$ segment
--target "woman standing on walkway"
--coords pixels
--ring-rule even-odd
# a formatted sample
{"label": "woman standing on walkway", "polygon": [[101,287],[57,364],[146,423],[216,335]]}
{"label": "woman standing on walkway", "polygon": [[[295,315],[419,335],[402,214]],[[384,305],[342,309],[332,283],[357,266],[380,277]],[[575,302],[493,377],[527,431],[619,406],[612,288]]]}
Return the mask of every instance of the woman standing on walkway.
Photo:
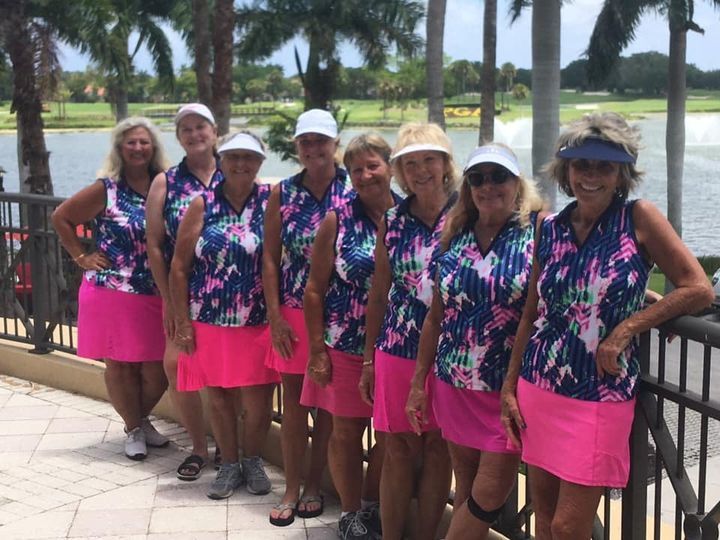
{"label": "woman standing on walkway", "polygon": [[349,143],[344,155],[344,162],[357,195],[351,203],[328,212],[319,229],[313,247],[310,275],[304,297],[306,321],[310,345],[310,358],[301,398],[302,405],[323,409],[332,415],[333,427],[329,443],[328,461],[332,478],[341,500],[342,513],[339,525],[340,536],[344,539],[357,538],[368,539],[380,536],[379,485],[383,454],[382,439],[371,453],[367,475],[363,486],[363,453],[362,438],[372,416],[372,407],[363,401],[358,391],[365,340],[365,315],[371,278],[374,271],[374,251],[378,227],[388,209],[401,201],[391,190],[390,145],[379,135],[360,135]]}
{"label": "woman standing on walkway", "polygon": [[[540,540],[589,539],[598,503],[606,487],[624,488],[629,475],[629,441],[639,377],[638,335],[671,318],[699,310],[712,302],[713,292],[703,270],[659,210],[645,200],[627,200],[630,191],[638,185],[641,174],[635,167],[640,134],[616,113],[600,113],[575,121],[558,140],[556,157],[548,169],[565,194],[575,199],[564,210],[545,219],[540,227],[528,297],[513,348],[511,362],[502,391],[504,420],[509,438],[522,447],[522,457],[528,466],[535,518],[535,536]],[[676,289],[647,307],[642,307],[649,273],[655,262]]]}
{"label": "woman standing on walkway", "polygon": [[[175,253],[171,264],[170,287],[175,317],[175,342],[181,352],[178,362],[178,389],[200,385],[207,387],[211,405],[211,425],[222,455],[222,464],[207,496],[214,499],[228,498],[243,481],[249,493],[260,495],[268,493],[271,487],[260,456],[270,424],[274,383],[279,382],[278,374],[264,365],[268,342],[263,336],[267,331],[266,313],[262,290],[261,269],[264,214],[271,187],[257,182],[257,174],[266,155],[261,141],[251,133],[241,132],[230,137],[218,149],[224,180],[210,193],[203,194],[192,201],[179,228]],[[243,457],[241,465],[239,458],[236,403],[242,399],[243,417]]]}
{"label": "woman standing on walkway", "polygon": [[375,271],[369,296],[367,315],[367,332],[360,389],[364,399],[373,405],[373,423],[375,430],[387,433],[385,457],[381,482],[381,512],[383,537],[392,540],[401,538],[413,489],[416,462],[422,462],[417,495],[419,507],[416,538],[434,538],[448,496],[451,473],[447,447],[431,414],[423,424],[421,434],[414,433],[406,418],[404,410],[417,355],[420,332],[432,295],[431,282],[427,273],[429,263],[438,252],[440,236],[449,209],[455,201],[456,174],[449,139],[439,126],[432,124],[410,123],[400,128],[393,160],[395,176],[400,186],[412,195],[388,211],[378,231],[375,258]]}
{"label": "woman standing on walkway", "polygon": [[301,470],[307,443],[308,409],[299,403],[309,352],[303,313],[303,296],[308,274],[313,241],[318,228],[328,210],[348,203],[354,194],[349,185],[346,172],[337,166],[334,156],[338,148],[337,125],[330,112],[312,108],[299,116],[294,136],[298,158],[303,168],[301,172],[280,182],[271,193],[266,214],[263,265],[263,282],[273,345],[266,364],[281,374],[283,393],[283,416],[281,437],[286,485],[286,490],[279,504],[271,511],[270,522],[278,527],[293,523],[295,515],[306,518],[319,516],[323,510],[323,501],[320,492],[320,481],[327,459],[327,443],[331,428],[331,418],[327,411],[319,410],[313,429],[311,465],[300,497]]}
{"label": "woman standing on walkway", "polygon": [[417,434],[421,432],[420,420],[428,413],[426,385],[432,386],[432,409],[448,445],[456,481],[454,514],[446,539],[484,540],[516,481],[520,459],[518,449],[508,449],[508,440],[500,418],[500,391],[508,366],[514,338],[526,299],[531,270],[535,228],[542,202],[533,183],[521,175],[516,156],[508,147],[494,143],[476,148],[469,156],[458,202],[449,213],[442,239],[443,254],[434,263],[435,292],[432,305],[423,325],[415,373],[406,407],[407,418]]}
{"label": "woman standing on walkway", "polygon": [[192,441],[192,452],[177,469],[177,477],[182,480],[196,480],[208,461],[208,451],[202,403],[199,393],[200,386],[190,387],[183,391],[177,390],[178,364],[178,349],[174,343],[174,317],[168,285],[168,273],[176,242],[178,226],[193,198],[203,193],[211,193],[222,179],[215,153],[217,134],[214,117],[206,106],[198,103],[193,103],[182,106],[175,117],[176,137],[187,154],[180,164],[157,176],[148,197],[148,248],[151,268],[162,297],[166,341],[164,361],[164,368],[168,379],[171,398]]}
{"label": "woman standing on walkway", "polygon": [[[167,159],[160,143],[158,129],[147,118],[131,117],[120,122],[112,131],[112,147],[97,181],[62,203],[53,214],[52,221],[63,245],[73,259],[84,271],[79,293],[78,334],[78,356],[105,361],[105,382],[111,403],[126,425],[125,455],[130,459],[141,460],[147,456],[147,446],[165,447],[169,440],[157,432],[147,417],[166,389],[167,381],[162,368],[164,345],[162,339],[162,302],[150,272],[145,234],[145,203],[153,177],[167,166]],[[76,227],[94,219],[95,250],[87,254],[76,233]]]}

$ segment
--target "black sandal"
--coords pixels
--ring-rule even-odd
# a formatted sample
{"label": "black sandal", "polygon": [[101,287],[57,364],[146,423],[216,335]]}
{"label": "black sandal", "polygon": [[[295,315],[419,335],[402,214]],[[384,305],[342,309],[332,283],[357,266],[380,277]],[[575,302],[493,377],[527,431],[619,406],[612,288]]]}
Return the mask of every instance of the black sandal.
{"label": "black sandal", "polygon": [[184,481],[192,481],[196,480],[200,477],[202,469],[206,466],[206,461],[203,457],[195,454],[192,454],[186,458],[179,466],[177,470],[177,478]]}

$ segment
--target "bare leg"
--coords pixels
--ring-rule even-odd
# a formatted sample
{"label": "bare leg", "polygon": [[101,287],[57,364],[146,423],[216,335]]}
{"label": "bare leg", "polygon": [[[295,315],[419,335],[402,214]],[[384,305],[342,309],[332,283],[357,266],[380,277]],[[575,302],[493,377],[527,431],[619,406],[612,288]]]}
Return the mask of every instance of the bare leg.
{"label": "bare leg", "polygon": [[386,433],[386,446],[383,467],[383,472],[380,482],[380,513],[384,540],[401,540],[414,485],[414,464],[421,452],[421,438],[411,433]]}
{"label": "bare leg", "polygon": [[251,457],[260,455],[264,447],[271,421],[272,407],[273,384],[266,384],[246,387],[241,388],[241,397],[244,414],[243,439],[243,451],[244,457]]}
{"label": "bare leg", "polygon": [[366,501],[380,501],[380,485],[382,469],[385,451],[385,444],[386,434],[381,432],[374,432],[375,442],[369,452],[369,461],[363,485],[362,495],[362,499]]}
{"label": "bare leg", "polygon": [[[487,511],[492,511],[502,506],[505,502],[516,481],[520,457],[514,454],[483,452],[480,458],[479,466],[472,487],[472,494],[473,498],[481,508]],[[481,520],[471,514],[465,501],[454,513],[446,539],[447,540],[483,540],[487,538],[489,529],[492,524]]]}
{"label": "bare leg", "polygon": [[555,512],[551,525],[552,536],[553,540],[587,540],[591,538],[594,519],[600,499],[604,491],[604,487],[584,486],[561,480],[560,481],[559,495]]}
{"label": "bare leg", "polygon": [[140,369],[141,381],[141,411],[142,417],[148,416],[161,398],[168,386],[168,382],[164,372],[162,362],[143,362]]}
{"label": "bare leg", "polygon": [[538,467],[528,465],[528,478],[535,519],[535,536],[536,540],[552,540],[551,524],[556,510],[559,495],[560,481],[557,477]]}
{"label": "bare leg", "polygon": [[211,409],[211,422],[214,435],[221,451],[223,464],[235,463],[239,462],[238,436],[237,429],[237,413],[235,407],[236,395],[240,389],[235,388],[229,389],[217,387],[207,387],[208,395],[210,399]]}
{"label": "bare leg", "polygon": [[436,532],[446,506],[450,488],[452,473],[446,442],[441,436],[440,430],[422,433],[423,449],[422,470],[417,494],[419,519],[418,520],[418,533],[416,537],[419,540],[434,540]]}
{"label": "bare leg", "polygon": [[171,340],[166,339],[166,345],[163,365],[168,381],[168,390],[171,400],[179,415],[181,422],[191,439],[193,447],[191,452],[208,460],[208,448],[202,402],[199,392],[195,391],[189,392],[181,392],[177,390],[177,372],[178,350]]}
{"label": "bare leg", "polygon": [[105,382],[111,403],[123,420],[127,431],[130,431],[139,426],[142,418],[141,389],[141,363],[120,362],[112,360],[105,360],[106,369],[104,375]]}
{"label": "bare leg", "polygon": [[447,441],[453,471],[455,479],[455,491],[453,513],[456,513],[467,499],[470,493],[475,478],[478,473],[481,452],[473,448],[463,446]]}
{"label": "bare leg", "polygon": [[328,461],[333,481],[341,499],[341,508],[343,512],[353,512],[361,509],[361,494],[363,479],[363,460],[362,435],[369,422],[366,418],[353,418],[333,416],[333,428],[329,443]]}
{"label": "bare leg", "polygon": [[[310,468],[307,475],[303,491],[303,497],[316,496],[320,494],[320,487],[322,476],[328,462],[328,448],[329,442],[333,428],[333,417],[326,410],[318,409],[315,422],[313,429]],[[308,504],[300,503],[299,510],[313,511],[319,509],[321,503],[317,502],[312,502]]]}

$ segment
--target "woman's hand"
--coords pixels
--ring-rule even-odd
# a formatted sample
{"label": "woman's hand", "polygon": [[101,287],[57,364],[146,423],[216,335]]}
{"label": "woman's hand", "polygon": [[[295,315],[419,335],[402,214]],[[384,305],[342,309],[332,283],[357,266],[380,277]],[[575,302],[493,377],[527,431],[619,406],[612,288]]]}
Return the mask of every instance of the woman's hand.
{"label": "woman's hand", "polygon": [[625,331],[622,322],[599,344],[596,355],[596,365],[598,377],[602,377],[606,374],[616,377],[621,374],[621,370],[618,361],[619,355],[628,347],[633,335]]}
{"label": "woman's hand", "polygon": [[506,431],[507,436],[511,443],[517,448],[521,448],[520,431],[525,429],[526,425],[520,411],[516,395],[516,385],[504,384],[501,391],[501,403],[502,407],[501,414],[501,421]]}
{"label": "woman's hand", "polygon": [[83,254],[74,259],[77,265],[84,270],[92,270],[99,271],[105,269],[110,268],[110,262],[102,252],[96,251],[91,253]]}
{"label": "woman's hand", "polygon": [[375,378],[374,363],[363,363],[360,381],[358,386],[362,400],[369,405],[372,406],[374,401],[374,382]]}
{"label": "woman's hand", "polygon": [[163,302],[163,325],[165,337],[170,340],[174,340],[175,334],[175,315],[173,310],[169,302]]}
{"label": "woman's hand", "polygon": [[422,432],[422,426],[428,423],[427,412],[427,394],[423,388],[419,388],[414,385],[411,388],[406,404],[405,409],[407,418],[415,434],[420,435]]}
{"label": "woman's hand", "polygon": [[288,360],[292,357],[293,351],[293,344],[298,341],[298,339],[288,322],[283,317],[279,317],[276,319],[270,320],[271,339],[273,348],[283,359]]}
{"label": "woman's hand", "polygon": [[331,381],[332,369],[330,358],[326,350],[319,351],[311,351],[308,363],[307,372],[308,376],[317,384],[322,387],[324,387]]}
{"label": "woman's hand", "polygon": [[194,332],[191,322],[187,319],[181,320],[175,319],[175,330],[173,340],[176,346],[183,352],[190,355],[195,351]]}

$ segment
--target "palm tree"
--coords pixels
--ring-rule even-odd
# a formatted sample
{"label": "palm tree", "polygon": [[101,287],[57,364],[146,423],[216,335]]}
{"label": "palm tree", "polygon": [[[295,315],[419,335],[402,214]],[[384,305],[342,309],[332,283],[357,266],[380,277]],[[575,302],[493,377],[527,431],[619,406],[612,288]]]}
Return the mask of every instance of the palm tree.
{"label": "palm tree", "polygon": [[[587,51],[588,59],[588,77],[591,82],[601,82],[609,75],[622,50],[633,40],[642,15],[649,10],[667,15],[670,35],[668,81],[666,143],[667,167],[667,216],[678,234],[682,235],[682,191],[685,137],[686,61],[687,31],[705,32],[693,20],[694,0],[605,0],[593,31]],[[710,0],[715,7],[720,7],[720,0]]]}
{"label": "palm tree", "polygon": [[233,50],[233,35],[235,23],[235,13],[232,0],[215,0],[215,7],[213,37],[214,66],[213,71],[212,94],[212,107],[216,117],[219,135],[226,134],[229,130],[229,123],[231,111]]}
{"label": "palm tree", "polygon": [[500,73],[505,83],[505,92],[510,92],[513,86],[514,79],[517,74],[517,70],[513,63],[509,62],[501,64]]}
{"label": "palm tree", "polygon": [[481,111],[479,140],[480,144],[493,141],[494,137],[495,98],[496,82],[495,72],[496,68],[497,15],[497,0],[485,0],[483,27],[483,60],[481,82]]}
{"label": "palm tree", "polygon": [[428,111],[428,121],[436,123],[445,129],[444,105],[443,48],[444,27],[446,7],[446,0],[429,0],[426,24],[426,64]]}
{"label": "palm tree", "polygon": [[210,9],[208,0],[192,0],[192,27],[193,33],[192,38],[194,54],[197,81],[198,97],[199,101],[209,106],[213,104],[212,83],[212,79],[210,71],[212,60],[212,53],[210,29]]}
{"label": "palm tree", "polygon": [[468,90],[468,85],[475,85],[480,81],[480,76],[474,66],[473,63],[467,60],[458,60],[451,63],[448,69],[453,78],[460,81],[459,88],[461,94],[465,94]]}
{"label": "palm tree", "polygon": [[533,113],[532,130],[532,174],[538,181],[549,208],[554,209],[556,205],[557,190],[555,185],[543,171],[543,166],[553,158],[554,145],[559,133],[560,54],[561,8],[563,0],[513,0],[510,10],[513,23],[518,18],[524,7],[532,5],[532,109]]}
{"label": "palm tree", "polygon": [[337,45],[344,39],[354,44],[361,53],[368,67],[377,67],[382,65],[391,46],[395,45],[402,54],[412,55],[419,47],[422,41],[415,33],[415,29],[424,12],[422,3],[415,0],[303,0],[260,0],[251,6],[239,10],[237,20],[243,37],[238,46],[241,57],[255,59],[266,57],[299,34],[308,42],[309,50],[307,62],[303,70],[296,50],[296,61],[305,92],[305,108],[327,108],[335,94],[340,63]]}

